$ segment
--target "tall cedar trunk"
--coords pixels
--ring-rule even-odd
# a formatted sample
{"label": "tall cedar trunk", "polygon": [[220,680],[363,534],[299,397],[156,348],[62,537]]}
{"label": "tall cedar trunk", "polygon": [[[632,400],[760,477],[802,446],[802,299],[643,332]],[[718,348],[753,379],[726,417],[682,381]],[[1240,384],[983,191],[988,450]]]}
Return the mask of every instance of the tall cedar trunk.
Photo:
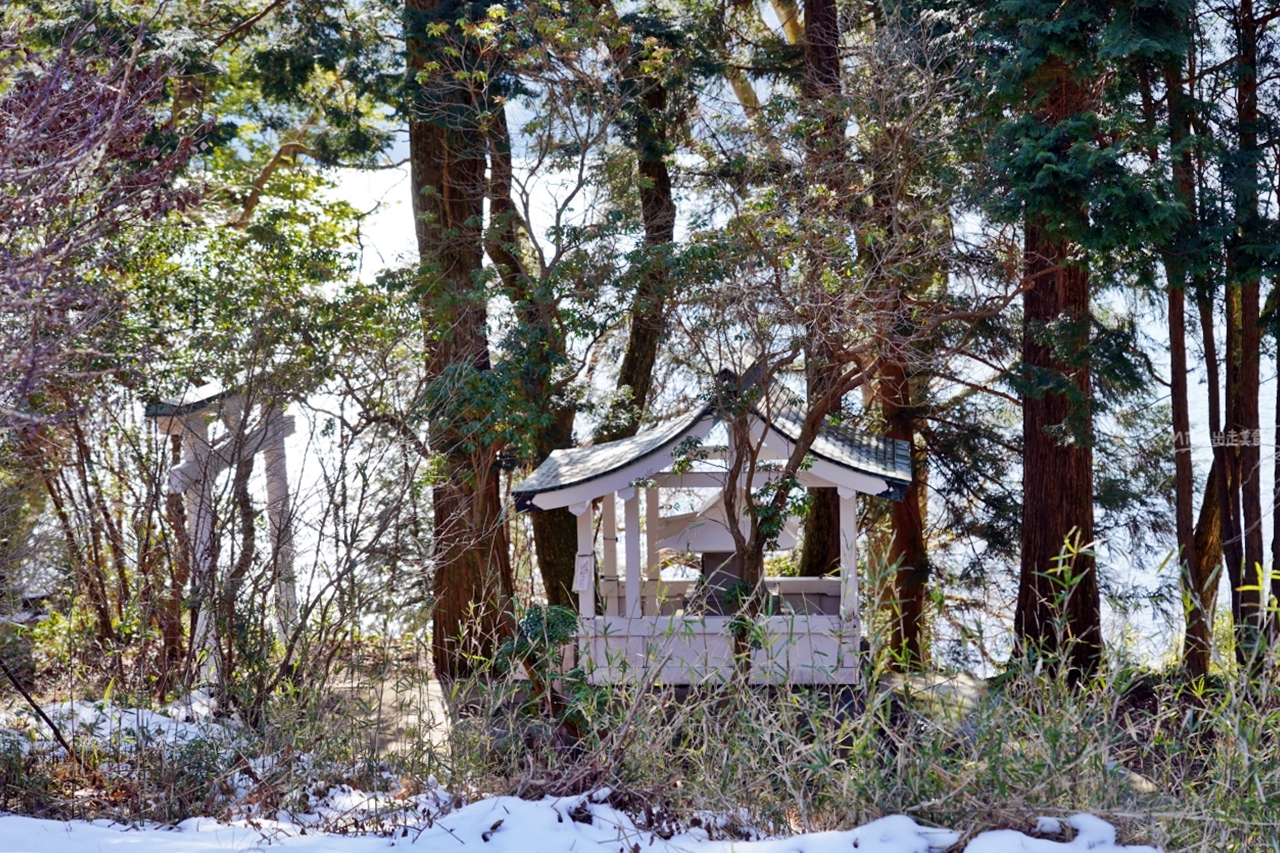
{"label": "tall cedar trunk", "polygon": [[1239,446],[1232,449],[1237,453],[1244,541],[1244,561],[1240,571],[1239,610],[1236,627],[1238,661],[1262,663],[1256,651],[1266,634],[1266,619],[1261,592],[1263,551],[1261,495],[1261,448],[1257,439],[1260,422],[1259,396],[1261,335],[1259,322],[1260,268],[1255,254],[1258,241],[1262,238],[1258,209],[1258,120],[1257,43],[1259,24],[1255,17],[1252,0],[1241,0],[1238,17],[1238,65],[1236,100],[1238,136],[1238,171],[1234,181],[1235,234],[1228,245],[1229,291],[1234,293],[1239,319],[1235,337],[1239,342],[1228,371],[1238,374],[1238,389],[1228,396],[1238,405],[1229,421],[1228,439]]}
{"label": "tall cedar trunk", "polygon": [[[416,99],[409,120],[411,183],[422,279],[422,318],[427,331],[426,372],[441,397],[431,414],[428,435],[431,448],[443,461],[443,477],[433,490],[434,577],[433,656],[437,677],[464,677],[473,670],[472,658],[491,658],[506,627],[503,615],[512,580],[494,453],[468,445],[461,401],[451,386],[472,371],[488,371],[490,362],[486,332],[487,307],[480,284],[483,203],[486,191],[484,140],[476,125],[480,106],[470,90],[437,71],[436,78],[423,83],[433,97]],[[438,0],[407,0],[409,73],[425,75],[432,59],[450,63],[443,46],[433,51],[423,38],[433,13],[444,10]]]}
{"label": "tall cedar trunk", "polygon": [[[1058,564],[1066,542],[1085,547],[1093,541],[1093,498],[1092,453],[1087,436],[1060,437],[1054,433],[1074,419],[1092,420],[1089,413],[1072,412],[1072,401],[1064,393],[1045,393],[1040,397],[1025,395],[1022,404],[1024,423],[1022,553],[1015,630],[1020,652],[1064,662],[1073,678],[1095,671],[1101,652],[1100,601],[1094,559],[1081,553],[1062,569],[1069,570],[1072,586],[1065,585]],[[1054,356],[1053,347],[1043,341],[1046,324],[1064,318],[1078,327],[1074,350],[1078,353],[1087,342],[1087,318],[1089,310],[1089,279],[1087,269],[1069,261],[1070,245],[1048,238],[1039,223],[1026,224],[1024,260],[1028,289],[1024,295],[1023,359],[1028,368],[1061,372],[1069,378],[1081,398],[1088,401],[1092,387],[1088,363],[1066,364]]]}
{"label": "tall cedar trunk", "polygon": [[[1197,550],[1198,527],[1193,524],[1195,489],[1190,437],[1185,318],[1185,292],[1189,282],[1183,253],[1193,242],[1198,220],[1191,152],[1185,145],[1189,130],[1190,108],[1185,92],[1182,68],[1174,63],[1165,72],[1169,117],[1170,148],[1173,158],[1174,190],[1186,213],[1184,223],[1176,232],[1174,242],[1164,253],[1168,303],[1168,329],[1170,342],[1172,423],[1175,443],[1175,517],[1180,560],[1180,576],[1185,602],[1186,631],[1183,652],[1184,665],[1191,678],[1202,678],[1208,673],[1212,644],[1212,614],[1205,606],[1208,582],[1201,572],[1203,565]],[[1216,493],[1211,476],[1205,497]]]}
{"label": "tall cedar trunk", "polygon": [[[1072,680],[1094,672],[1101,656],[1101,607],[1094,559],[1078,552],[1065,566],[1059,562],[1066,544],[1083,547],[1094,541],[1093,502],[1091,379],[1089,363],[1082,355],[1089,339],[1090,289],[1088,269],[1072,259],[1073,247],[1061,238],[1050,236],[1044,222],[1032,220],[1025,224],[1024,267],[1025,282],[1022,355],[1027,370],[1057,372],[1069,381],[1083,411],[1075,411],[1068,393],[1045,391],[1024,394],[1022,405],[1024,424],[1022,550],[1015,630],[1019,653],[1043,656],[1066,665]],[[1053,57],[1041,67],[1029,96],[1040,95],[1039,118],[1051,129],[1089,108],[1088,91],[1066,63]],[[1058,341],[1072,364],[1056,356],[1046,326],[1065,320],[1070,338]]]}
{"label": "tall cedar trunk", "polygon": [[[635,292],[631,306],[629,335],[617,381],[619,391],[629,388],[629,399],[624,398],[609,418],[609,426],[596,435],[597,441],[611,441],[632,436],[637,432],[648,404],[669,291],[667,260],[674,237],[676,210],[673,197],[671,177],[663,155],[657,151],[656,139],[648,136],[652,130],[636,134],[644,137],[638,160],[638,170],[641,180],[639,188],[643,221],[646,269]],[[649,103],[665,102],[665,91],[660,86],[645,99]]]}
{"label": "tall cedar trunk", "polygon": [[[529,338],[523,391],[529,406],[537,408],[546,424],[534,435],[534,458],[527,461],[536,467],[554,450],[572,446],[575,407],[558,404],[560,389],[552,386],[553,373],[566,359],[565,343],[551,295],[538,288],[527,272],[520,255],[521,218],[512,200],[512,171],[510,141],[505,104],[494,100],[488,106],[493,120],[489,130],[490,175],[489,190],[491,221],[486,237],[486,252],[498,271]],[[531,513],[530,517],[536,556],[548,604],[576,609],[577,599],[572,590],[576,549],[576,517],[565,508]]]}
{"label": "tall cedar trunk", "polygon": [[[841,125],[832,101],[841,94],[839,48],[839,22],[836,4],[831,0],[812,0],[804,4],[802,41],[804,50],[803,75],[801,92],[806,110],[814,114],[816,128],[806,142],[806,158],[813,180],[832,188],[836,199],[843,198],[840,176],[843,159]],[[798,571],[803,577],[820,577],[839,570],[841,548],[838,489],[830,488],[810,488],[810,506],[805,525]],[[814,317],[806,345],[807,392],[810,402],[827,393],[836,374],[825,339],[831,331],[824,328],[827,313],[822,302],[829,297],[820,281],[826,258],[813,252],[807,260],[809,282],[806,288]]]}
{"label": "tall cedar trunk", "polygon": [[884,365],[877,388],[888,437],[907,442],[912,448],[913,477],[903,499],[891,505],[892,536],[888,558],[889,564],[899,566],[894,574],[894,611],[892,615],[890,647],[892,667],[899,670],[920,670],[925,664],[922,619],[930,571],[925,536],[925,510],[928,489],[923,478],[926,468],[916,436],[918,422],[911,377],[901,363],[892,360]]}
{"label": "tall cedar trunk", "polygon": [[[811,0],[804,4],[804,30],[803,34],[804,52],[802,94],[806,101],[813,103],[841,94],[839,50],[839,22],[837,4],[832,0]],[[821,132],[834,134],[839,129],[827,126]]]}
{"label": "tall cedar trunk", "polygon": [[803,577],[823,577],[839,570],[840,544],[839,496],[836,488],[815,487],[807,489],[811,500],[805,518],[803,541],[798,566],[798,574]]}

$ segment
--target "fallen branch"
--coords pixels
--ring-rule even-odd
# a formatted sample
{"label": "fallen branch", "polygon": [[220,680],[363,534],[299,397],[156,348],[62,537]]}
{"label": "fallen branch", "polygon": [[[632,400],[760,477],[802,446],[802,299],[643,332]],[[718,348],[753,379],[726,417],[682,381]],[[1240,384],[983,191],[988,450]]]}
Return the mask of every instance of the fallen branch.
{"label": "fallen branch", "polygon": [[69,757],[79,766],[81,770],[88,772],[80,758],[74,751],[56,724],[44,711],[13,674],[6,664],[0,659],[0,668],[9,681],[18,691],[27,703],[49,727],[58,743],[65,749]]}

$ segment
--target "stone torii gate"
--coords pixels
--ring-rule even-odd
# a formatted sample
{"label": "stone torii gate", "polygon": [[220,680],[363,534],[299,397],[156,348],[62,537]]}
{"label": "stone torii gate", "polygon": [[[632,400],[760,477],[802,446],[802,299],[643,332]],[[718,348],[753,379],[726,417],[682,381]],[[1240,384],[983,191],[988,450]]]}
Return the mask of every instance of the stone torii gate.
{"label": "stone torii gate", "polygon": [[[272,558],[276,584],[277,628],[283,637],[292,631],[297,615],[296,577],[293,570],[295,554],[285,441],[295,430],[295,420],[273,401],[258,406],[258,423],[248,430],[251,402],[246,391],[213,383],[187,390],[181,397],[159,400],[146,406],[145,416],[154,420],[160,432],[180,441],[184,460],[169,471],[168,493],[183,496],[193,578],[199,591],[212,590],[217,568],[215,564],[213,485],[219,475],[261,453],[264,457],[267,492],[267,513],[273,549]],[[206,664],[216,662],[217,650],[209,606],[201,606],[191,643],[197,649],[207,652]],[[227,430],[220,438],[210,441],[210,426],[220,419]]]}

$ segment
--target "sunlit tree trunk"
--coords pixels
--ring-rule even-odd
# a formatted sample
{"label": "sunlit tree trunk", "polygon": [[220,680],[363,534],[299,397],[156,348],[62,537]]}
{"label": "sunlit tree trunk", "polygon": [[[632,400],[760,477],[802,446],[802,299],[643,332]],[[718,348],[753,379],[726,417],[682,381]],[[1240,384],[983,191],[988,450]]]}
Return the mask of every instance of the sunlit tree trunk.
{"label": "sunlit tree trunk", "polygon": [[433,489],[434,576],[433,657],[438,677],[469,675],[475,659],[491,657],[505,628],[503,615],[512,584],[495,455],[467,427],[466,401],[459,399],[471,374],[491,369],[487,337],[487,305],[481,280],[483,203],[487,189],[485,141],[478,127],[476,95],[446,72],[431,71],[431,60],[442,60],[446,54],[441,44],[428,42],[426,34],[434,13],[446,11],[436,0],[409,0],[407,7],[409,72],[419,78],[415,89],[419,95],[429,89],[431,97],[417,97],[411,105],[409,126],[411,185],[420,262],[421,314],[427,341],[425,362],[434,397],[428,433],[431,450],[443,461],[440,479]]}
{"label": "sunlit tree trunk", "polygon": [[[1039,223],[1026,223],[1024,271],[1028,287],[1024,297],[1023,360],[1028,369],[1060,372],[1074,387],[1076,401],[1062,391],[1023,395],[1023,510],[1021,567],[1015,626],[1020,653],[1062,660],[1074,675],[1094,672],[1101,653],[1100,603],[1094,558],[1078,552],[1060,564],[1065,542],[1076,549],[1093,543],[1093,455],[1088,436],[1077,433],[1091,429],[1091,414],[1072,410],[1091,395],[1089,363],[1080,357],[1065,363],[1043,339],[1048,323],[1063,319],[1076,326],[1073,357],[1082,351],[1088,338],[1089,279],[1088,270],[1070,260],[1071,246],[1047,236]],[[1073,113],[1075,83],[1066,81],[1054,102],[1062,111],[1052,119]],[[1077,425],[1060,435],[1064,423]]]}
{"label": "sunlit tree trunk", "polygon": [[893,575],[893,605],[891,613],[890,666],[905,671],[922,669],[925,663],[923,611],[927,595],[929,563],[925,533],[925,511],[927,502],[926,465],[922,448],[917,440],[918,418],[915,383],[901,362],[887,362],[882,370],[877,388],[887,436],[908,443],[912,449],[913,478],[902,500],[891,504],[891,535],[888,564],[897,568]]}

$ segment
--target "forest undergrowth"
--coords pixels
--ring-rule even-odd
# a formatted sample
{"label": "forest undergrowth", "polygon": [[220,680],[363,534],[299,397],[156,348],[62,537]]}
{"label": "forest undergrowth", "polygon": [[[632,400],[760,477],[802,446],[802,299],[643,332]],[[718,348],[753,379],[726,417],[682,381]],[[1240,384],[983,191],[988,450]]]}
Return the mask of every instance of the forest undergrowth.
{"label": "forest undergrowth", "polygon": [[368,643],[338,664],[325,690],[273,697],[258,727],[201,707],[200,694],[164,707],[135,696],[79,688],[83,701],[41,704],[73,751],[69,756],[44,722],[10,688],[0,735],[0,808],[37,816],[173,823],[195,816],[296,823],[323,831],[398,834],[430,823],[460,806],[489,795],[568,796],[589,792],[634,816],[638,827],[663,836],[698,825],[714,836],[743,838],[853,827],[891,813],[973,835],[991,828],[1030,829],[1039,817],[1089,811],[1115,824],[1125,842],[1155,844],[1167,851],[1271,851],[1280,835],[1280,691],[1268,683],[1221,676],[1191,686],[1173,674],[1116,664],[1085,686],[1013,669],[985,682],[961,676],[880,677],[874,689],[710,686],[692,690],[649,684],[602,687],[567,678],[554,682],[555,697],[495,668],[441,691],[423,664],[428,656],[412,642],[391,646]]}

